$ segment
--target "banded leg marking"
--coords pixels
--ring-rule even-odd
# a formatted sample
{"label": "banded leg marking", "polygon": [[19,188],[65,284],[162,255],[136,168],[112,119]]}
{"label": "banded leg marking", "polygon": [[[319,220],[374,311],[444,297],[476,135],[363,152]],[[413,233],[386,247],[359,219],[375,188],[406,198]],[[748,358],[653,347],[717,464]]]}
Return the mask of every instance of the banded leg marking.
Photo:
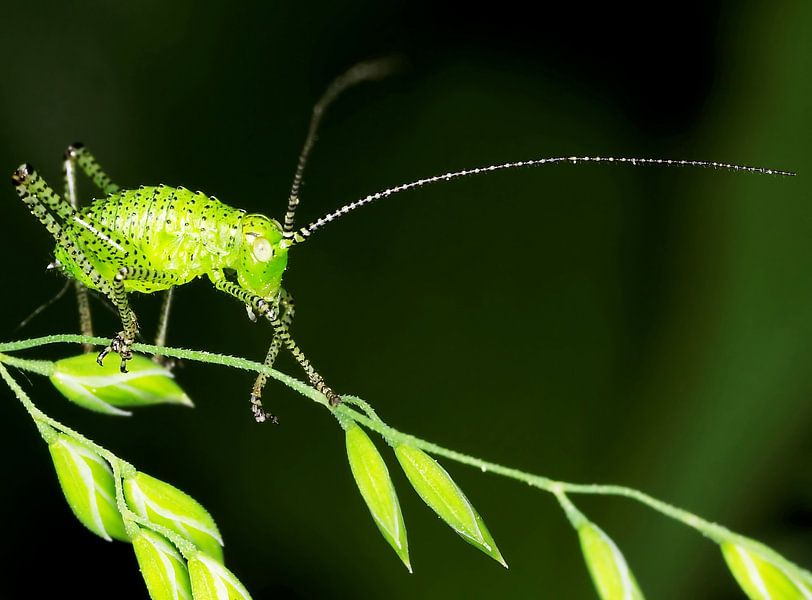
{"label": "banded leg marking", "polygon": [[64,227],[54,216],[52,210],[65,214],[73,214],[73,208],[58,196],[29,165],[23,165],[13,174],[12,179],[18,194],[34,216],[39,220],[54,239],[56,244],[72,256],[80,268],[100,291],[109,296],[112,291],[109,284],[95,268],[71,234],[69,226]]}
{"label": "banded leg marking", "polygon": [[[74,146],[69,146],[65,153],[63,163],[64,184],[65,196],[74,210],[78,212],[79,208],[76,173],[76,161],[71,151]],[[80,331],[82,335],[93,337],[93,327],[87,289],[80,281],[74,281],[73,285],[76,297],[79,316]],[[90,344],[82,344],[84,352],[91,352],[94,347]]]}
{"label": "banded leg marking", "polygon": [[[12,174],[12,181],[19,195],[23,201],[54,237],[56,236],[54,224],[63,223],[72,218],[76,213],[72,206],[58,195],[39,175],[31,165],[23,164]],[[36,209],[40,214],[35,213]],[[43,218],[47,214],[47,218]]]}
{"label": "banded leg marking", "polygon": [[[101,167],[91,152],[82,143],[78,142],[69,146],[65,152],[64,168],[66,183],[66,193],[72,205],[78,210],[78,203],[76,193],[76,167],[78,166],[84,173],[106,196],[119,191],[119,186],[115,184]],[[165,346],[168,325],[169,313],[172,300],[172,288],[165,292],[163,299],[158,330],[155,343],[156,346]],[[77,282],[77,297],[80,309],[80,318],[84,332],[85,314],[88,324],[90,319],[89,306],[86,310],[82,307],[87,305],[87,293],[79,291],[83,286]],[[169,362],[157,355],[153,359],[167,367]]]}
{"label": "banded leg marking", "polygon": [[134,312],[130,308],[124,283],[128,280],[150,283],[157,283],[173,285],[180,282],[175,275],[141,267],[129,267],[123,266],[118,271],[113,280],[109,297],[119,312],[123,328],[99,354],[97,360],[99,364],[103,364],[104,358],[111,352],[118,353],[121,359],[120,367],[121,373],[127,373],[126,362],[132,358],[131,347],[138,332],[138,324]]}
{"label": "banded leg marking", "polygon": [[[273,424],[278,424],[278,418],[264,409],[261,398],[268,376],[264,373],[259,373],[253,386],[250,399],[252,412],[256,421],[261,423],[269,419]],[[285,329],[289,331],[295,312],[295,305],[292,296],[283,289],[280,297],[281,319]],[[272,368],[281,346],[280,340],[274,335],[263,365],[267,367]]]}
{"label": "banded leg marking", "polygon": [[[69,146],[65,152],[65,160],[66,186],[72,186],[74,196],[75,194],[75,167],[78,166],[93,183],[97,187],[106,195],[119,191],[119,186],[113,183],[109,177],[100,166],[93,155],[86,149],[82,143],[77,142]],[[68,181],[71,176],[74,182]]]}
{"label": "banded leg marking", "polygon": [[323,378],[315,369],[289,334],[283,321],[278,318],[277,311],[264,299],[245,290],[238,285],[226,280],[223,275],[214,285],[217,289],[234,297],[251,307],[255,314],[265,317],[270,323],[280,344],[289,350],[305,372],[312,386],[328,398],[331,405],[335,406],[341,403],[341,397],[326,384]]}

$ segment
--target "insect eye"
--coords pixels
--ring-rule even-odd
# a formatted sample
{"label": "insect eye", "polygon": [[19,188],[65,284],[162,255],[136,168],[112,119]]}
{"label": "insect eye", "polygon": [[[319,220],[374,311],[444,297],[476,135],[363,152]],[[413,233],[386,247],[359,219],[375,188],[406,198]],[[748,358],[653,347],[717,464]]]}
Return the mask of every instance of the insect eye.
{"label": "insect eye", "polygon": [[265,237],[258,237],[253,241],[252,250],[254,255],[257,260],[261,262],[268,262],[273,256],[273,248],[270,242]]}

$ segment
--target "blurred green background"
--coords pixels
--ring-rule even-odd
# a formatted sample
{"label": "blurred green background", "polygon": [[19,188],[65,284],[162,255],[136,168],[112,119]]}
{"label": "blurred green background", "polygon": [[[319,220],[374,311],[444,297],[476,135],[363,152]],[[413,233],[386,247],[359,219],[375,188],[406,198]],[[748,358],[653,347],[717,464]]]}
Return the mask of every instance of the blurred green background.
{"label": "blurred green background", "polygon": [[[802,176],[787,179],[700,170],[566,165],[468,179],[393,197],[325,229],[291,254],[286,284],[298,301],[294,336],[336,389],[368,399],[392,425],[447,446],[558,479],[632,485],[763,541],[808,568],[812,563],[812,208],[809,191],[812,119],[812,2],[709,2],[681,5],[664,14],[618,7],[540,7],[532,14],[506,2],[490,8],[423,2],[193,3],[30,2],[6,9],[0,28],[0,166],[9,172],[26,160],[59,186],[61,153],[70,141],[84,141],[121,186],[162,183],[200,189],[236,206],[281,217],[312,104],[333,76],[358,60],[396,51],[410,61],[400,76],[349,92],[329,113],[307,175],[300,215],[302,222],[380,188],[453,169],[544,156],[587,154],[708,159],[798,170]],[[594,598],[573,532],[550,497],[519,484],[444,462],[483,515],[511,567],[508,572],[459,540],[422,505],[392,461],[406,521],[415,573],[409,576],[375,529],[348,473],[341,431],[325,411],[271,381],[266,396],[283,424],[257,427],[247,407],[250,374],[188,363],[177,374],[198,407],[145,409],[129,420],[98,416],[65,403],[45,381],[18,376],[42,408],[140,467],[194,495],[213,512],[225,536],[227,562],[257,597]],[[44,446],[16,399],[0,391],[3,587],[13,597],[53,597],[67,589],[91,598],[143,598],[145,594],[130,547],[101,541],[82,529],[63,502]],[[574,498],[619,544],[649,598],[740,598],[715,546],[691,531],[621,498]],[[14,329],[25,315],[59,290],[63,282],[45,270],[54,244],[7,186],[0,204],[0,237],[5,258],[0,335],[3,340],[77,330],[73,301],[66,298],[21,332]],[[269,328],[249,323],[242,308],[201,281],[178,290],[170,343],[261,359],[269,341]],[[146,335],[156,326],[157,298],[141,297],[135,303]],[[116,321],[96,302],[97,331],[111,336]],[[62,357],[78,350],[62,346],[28,352],[31,357]],[[301,376],[287,355],[278,367]]]}

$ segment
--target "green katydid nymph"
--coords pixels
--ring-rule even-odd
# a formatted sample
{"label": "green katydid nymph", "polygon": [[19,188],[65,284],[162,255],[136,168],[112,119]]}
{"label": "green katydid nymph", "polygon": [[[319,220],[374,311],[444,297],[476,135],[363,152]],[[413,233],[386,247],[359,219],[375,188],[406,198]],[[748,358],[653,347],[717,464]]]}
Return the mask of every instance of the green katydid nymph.
{"label": "green katydid nymph", "polygon": [[[358,82],[380,78],[389,71],[389,61],[373,61],[356,65],[333,82],[315,106],[306,140],[299,158],[283,223],[259,214],[248,214],[205,194],[180,187],[144,186],[134,189],[119,189],[80,143],[69,146],[64,157],[65,198],[54,192],[32,167],[24,163],[11,177],[20,197],[56,240],[55,259],[51,265],[76,282],[82,334],[93,335],[87,299],[87,287],[111,299],[120,316],[123,327],[97,357],[100,364],[111,351],[120,355],[122,372],[132,355],[131,347],[138,332],[138,323],[127,299],[130,292],[152,293],[166,291],[155,345],[164,345],[172,289],[205,275],[217,289],[241,301],[254,321],[258,316],[270,322],[274,334],[264,364],[271,367],[281,348],[289,350],[307,374],[310,383],[334,405],[342,401],[304,355],[289,333],[294,311],[292,296],[281,287],[290,248],[307,240],[312,233],[349,212],[381,198],[437,182],[497,171],[559,163],[619,163],[703,167],[777,175],[793,175],[784,171],[704,161],[580,156],[545,158],[506,163],[448,173],[396,186],[351,202],[304,227],[296,227],[295,218],[303,174],[324,110],[341,92]],[[80,208],[76,188],[76,167],[82,170],[102,193],[101,197]],[[262,408],[261,396],[267,376],[259,374],[251,391],[251,406],[256,421],[277,420]]]}

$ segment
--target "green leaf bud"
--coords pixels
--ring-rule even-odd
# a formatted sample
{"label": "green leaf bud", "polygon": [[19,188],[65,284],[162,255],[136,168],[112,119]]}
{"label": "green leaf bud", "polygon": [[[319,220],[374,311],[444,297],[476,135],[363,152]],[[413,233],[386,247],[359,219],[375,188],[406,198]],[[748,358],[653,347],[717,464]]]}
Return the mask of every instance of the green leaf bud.
{"label": "green leaf bud", "polygon": [[430,508],[466,541],[506,567],[508,567],[482,519],[465,495],[442,466],[420,449],[402,444],[395,447],[395,453],[407,477],[415,490]]}
{"label": "green leaf bud", "polygon": [[117,508],[115,494],[115,483],[110,465],[98,454],[64,434],[59,433],[49,444],[49,449],[61,488],[71,509],[80,522],[94,533],[108,541],[114,539],[129,541],[122,518]]}
{"label": "green leaf bud", "polygon": [[359,490],[370,511],[374,521],[384,537],[396,552],[411,573],[406,531],[398,499],[387,468],[383,459],[373,443],[361,427],[354,423],[346,429],[346,443],[347,453],[352,473]]}
{"label": "green leaf bud", "polygon": [[161,535],[146,529],[141,529],[132,541],[138,563],[149,594],[152,600],[192,600],[192,593],[189,574],[185,561],[174,546]]}
{"label": "green leaf bud", "polygon": [[602,600],[643,600],[643,595],[620,550],[611,539],[596,525],[588,521],[584,520],[577,528],[583,554],[592,579],[599,595]]}
{"label": "green leaf bud", "polygon": [[200,552],[188,562],[191,581],[191,586],[194,600],[252,600],[247,590],[235,576],[218,561]]}
{"label": "green leaf bud", "polygon": [[744,592],[750,600],[812,600],[812,578],[805,578],[803,573],[790,564],[779,564],[770,556],[772,552],[765,548],[761,551],[758,544],[746,545],[724,542],[721,547],[724,558],[731,572]]}
{"label": "green leaf bud", "polygon": [[166,527],[193,543],[196,547],[217,560],[222,561],[222,537],[212,517],[196,500],[173,486],[143,473],[139,472],[124,480],[124,491],[126,500],[131,510],[152,523]]}
{"label": "green leaf bud", "polygon": [[141,355],[135,355],[128,362],[128,373],[120,373],[117,361],[106,361],[103,367],[98,365],[95,354],[88,353],[56,361],[50,380],[56,388],[69,400],[87,409],[111,415],[127,416],[131,413],[121,407],[134,407],[158,404],[179,404],[192,407],[192,402],[174,380],[170,371]]}

